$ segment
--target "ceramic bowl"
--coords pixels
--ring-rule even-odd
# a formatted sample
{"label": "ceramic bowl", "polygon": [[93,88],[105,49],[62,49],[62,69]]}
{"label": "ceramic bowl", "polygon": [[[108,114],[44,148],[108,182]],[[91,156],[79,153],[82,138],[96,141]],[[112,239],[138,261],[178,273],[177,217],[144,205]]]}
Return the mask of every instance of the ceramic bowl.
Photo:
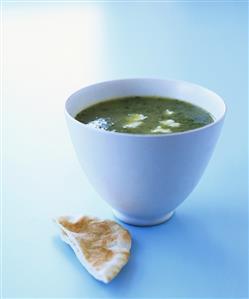
{"label": "ceramic bowl", "polygon": [[[116,217],[127,223],[137,225],[154,225],[168,220],[172,215],[174,211],[188,196],[193,190],[199,181],[210,159],[219,136],[223,122],[226,109],[224,102],[218,95],[211,91],[198,85],[182,81],[158,79],[125,79],[99,83],[85,87],[70,96],[65,105],[65,114],[72,141],[80,163],[90,182],[99,194],[111,207]],[[201,128],[178,133],[154,135],[133,134],[112,132],[93,128],[81,123],[75,119],[76,114],[86,107],[110,98],[123,97],[132,95],[144,96],[159,96],[180,99],[199,106],[209,111],[214,118],[214,122]]]}

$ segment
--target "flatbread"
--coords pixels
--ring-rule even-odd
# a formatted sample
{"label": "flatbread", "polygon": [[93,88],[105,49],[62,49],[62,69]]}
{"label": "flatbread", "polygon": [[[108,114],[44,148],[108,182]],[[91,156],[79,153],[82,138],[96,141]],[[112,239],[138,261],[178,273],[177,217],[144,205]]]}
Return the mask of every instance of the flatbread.
{"label": "flatbread", "polygon": [[109,220],[101,220],[97,218],[85,216],[75,219],[72,217],[66,216],[55,219],[61,230],[61,239],[71,246],[80,262],[87,270],[87,271],[97,279],[105,283],[109,282],[119,273],[122,268],[128,261],[130,253],[131,243],[131,238],[129,232],[123,228],[116,222]]}

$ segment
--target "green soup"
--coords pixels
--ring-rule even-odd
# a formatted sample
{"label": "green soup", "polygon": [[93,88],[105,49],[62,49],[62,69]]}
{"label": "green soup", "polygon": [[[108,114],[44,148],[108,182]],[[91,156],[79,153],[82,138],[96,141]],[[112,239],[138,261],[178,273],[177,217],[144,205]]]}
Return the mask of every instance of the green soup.
{"label": "green soup", "polygon": [[175,99],[160,97],[138,96],[132,96],[128,97],[113,99],[98,103],[87,108],[78,113],[75,118],[79,121],[92,127],[104,130],[123,133],[146,134],[167,134],[195,129],[202,127],[213,122],[214,121],[210,113],[199,107],[183,101]]}

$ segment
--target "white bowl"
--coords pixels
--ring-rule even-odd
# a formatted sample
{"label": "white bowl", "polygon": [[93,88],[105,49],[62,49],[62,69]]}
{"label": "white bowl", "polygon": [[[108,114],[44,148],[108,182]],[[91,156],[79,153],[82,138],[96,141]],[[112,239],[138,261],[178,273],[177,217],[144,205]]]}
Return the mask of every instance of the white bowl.
{"label": "white bowl", "polygon": [[[157,79],[125,79],[105,82],[88,86],[76,92],[67,100],[65,109],[66,118],[73,144],[82,167],[93,186],[103,199],[110,204],[116,217],[127,223],[137,225],[154,225],[169,219],[175,210],[187,197],[196,186],[204,171],[211,156],[220,133],[224,118],[226,108],[222,99],[212,91],[194,84],[181,81]],[[180,99],[197,105],[209,111],[215,119],[213,123],[197,129],[178,133],[154,135],[131,134],[106,131],[93,128],[81,123],[74,118],[78,112],[91,105],[111,98],[129,96],[132,95],[170,97]]]}

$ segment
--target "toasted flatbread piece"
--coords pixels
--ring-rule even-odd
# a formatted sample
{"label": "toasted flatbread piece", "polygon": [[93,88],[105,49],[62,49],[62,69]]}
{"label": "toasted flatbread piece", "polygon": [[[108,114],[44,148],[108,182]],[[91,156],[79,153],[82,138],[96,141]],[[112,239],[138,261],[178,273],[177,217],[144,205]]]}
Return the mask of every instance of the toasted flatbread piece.
{"label": "toasted flatbread piece", "polygon": [[68,216],[56,218],[56,222],[61,229],[61,239],[70,245],[81,263],[87,270],[87,271],[97,279],[105,283],[109,282],[119,273],[122,268],[128,261],[130,253],[131,243],[131,238],[129,232],[123,228],[116,222],[109,220],[101,220],[97,218],[84,216],[76,219]]}

